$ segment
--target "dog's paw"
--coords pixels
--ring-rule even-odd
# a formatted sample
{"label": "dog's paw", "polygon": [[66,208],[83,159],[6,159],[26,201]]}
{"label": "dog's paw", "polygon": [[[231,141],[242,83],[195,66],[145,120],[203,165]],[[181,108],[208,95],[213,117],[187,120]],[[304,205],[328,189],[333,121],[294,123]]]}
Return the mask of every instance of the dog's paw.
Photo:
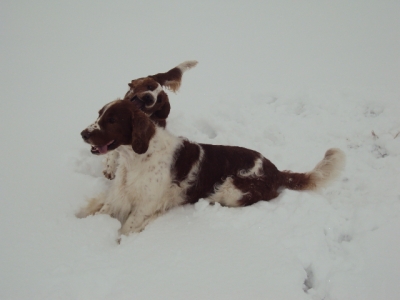
{"label": "dog's paw", "polygon": [[113,172],[109,172],[108,170],[104,170],[103,173],[106,178],[110,180],[113,180],[115,177],[115,173]]}
{"label": "dog's paw", "polygon": [[87,217],[89,215],[86,210],[82,209],[76,213],[75,214],[76,217],[80,219],[83,218]]}

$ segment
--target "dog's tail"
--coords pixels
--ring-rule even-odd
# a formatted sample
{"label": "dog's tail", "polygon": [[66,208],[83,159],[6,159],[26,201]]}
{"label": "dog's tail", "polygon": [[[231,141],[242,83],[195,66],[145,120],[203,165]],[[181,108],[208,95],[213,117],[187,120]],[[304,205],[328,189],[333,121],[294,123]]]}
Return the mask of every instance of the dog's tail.
{"label": "dog's tail", "polygon": [[149,76],[159,83],[161,85],[174,92],[178,91],[181,85],[182,77],[183,73],[190,69],[194,67],[198,64],[198,62],[194,60],[189,60],[191,61],[186,61],[173,68],[167,72],[165,73],[160,73],[153,75]]}
{"label": "dog's tail", "polygon": [[198,64],[198,61],[194,60],[189,60],[191,61],[186,61],[182,63],[175,67],[178,68],[181,72],[182,73],[183,73],[190,69],[194,67]]}
{"label": "dog's tail", "polygon": [[288,189],[297,190],[317,190],[321,188],[325,187],[331,182],[337,178],[343,170],[345,165],[345,155],[343,151],[337,148],[333,148],[326,151],[324,158],[318,163],[312,171],[305,173],[295,173],[288,171],[281,171],[282,181],[282,185]]}

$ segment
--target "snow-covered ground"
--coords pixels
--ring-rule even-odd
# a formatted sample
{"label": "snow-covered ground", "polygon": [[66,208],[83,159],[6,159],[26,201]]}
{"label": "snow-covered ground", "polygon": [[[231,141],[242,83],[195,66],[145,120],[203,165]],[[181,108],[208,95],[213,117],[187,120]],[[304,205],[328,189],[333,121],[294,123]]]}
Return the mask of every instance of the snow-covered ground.
{"label": "snow-covered ground", "polygon": [[[0,299],[230,299],[398,299],[400,294],[400,10],[400,1],[281,1],[178,1],[2,1],[0,5],[1,31],[1,87],[0,250]],[[339,147],[347,153],[346,170],[339,180],[320,193],[284,191],[278,199],[243,208],[230,208],[207,204],[207,199],[172,210],[149,225],[142,233],[123,238],[120,245],[116,243],[119,222],[104,214],[78,220],[74,215],[87,199],[108,186],[102,175],[101,157],[92,156],[78,133],[96,118],[98,109],[111,100],[124,95],[131,79],[165,71],[188,59],[199,60],[198,66],[184,74],[181,90],[177,95],[169,93],[172,106],[168,129],[197,142],[245,146],[261,152],[280,168],[301,172],[311,170],[329,147]]]}

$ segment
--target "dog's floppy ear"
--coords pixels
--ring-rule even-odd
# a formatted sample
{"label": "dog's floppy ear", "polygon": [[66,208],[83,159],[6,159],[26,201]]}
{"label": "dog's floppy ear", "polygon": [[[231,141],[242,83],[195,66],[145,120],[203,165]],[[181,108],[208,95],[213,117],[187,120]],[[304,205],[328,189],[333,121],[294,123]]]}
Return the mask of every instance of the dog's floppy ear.
{"label": "dog's floppy ear", "polygon": [[155,111],[152,115],[153,118],[153,116],[159,119],[167,119],[168,116],[170,112],[171,107],[169,101],[168,97],[166,93],[162,93],[164,94],[157,96],[159,97],[163,97],[163,104],[159,110]]}
{"label": "dog's floppy ear", "polygon": [[153,122],[149,118],[147,115],[135,107],[131,109],[132,115],[132,139],[131,143],[133,151],[139,154],[142,154],[147,152],[151,138],[155,135],[155,126]]}
{"label": "dog's floppy ear", "polygon": [[174,68],[165,73],[159,73],[154,75],[148,76],[155,80],[161,85],[169,89],[174,92],[178,91],[180,87],[181,84],[182,74],[186,71],[196,66],[198,62],[194,60],[190,61],[186,61],[180,64]]}

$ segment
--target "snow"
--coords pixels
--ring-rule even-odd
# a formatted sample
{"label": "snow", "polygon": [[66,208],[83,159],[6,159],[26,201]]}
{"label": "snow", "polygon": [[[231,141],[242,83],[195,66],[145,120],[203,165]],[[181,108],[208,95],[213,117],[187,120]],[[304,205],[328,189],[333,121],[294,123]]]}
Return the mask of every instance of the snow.
{"label": "snow", "polygon": [[[0,119],[2,147],[0,178],[0,299],[354,299],[398,299],[400,270],[400,119],[400,18],[400,1],[292,1],[244,2],[204,1],[190,2],[177,0],[168,2],[6,1],[1,2],[1,102]],[[244,146],[261,152],[282,170],[310,171],[330,147],[339,147],[347,153],[346,169],[338,181],[319,193],[285,191],[275,200],[243,208],[230,208],[209,204],[204,198],[196,204],[176,208],[154,221],[141,233],[123,237],[120,245],[116,243],[119,222],[104,214],[78,220],[74,215],[87,199],[107,187],[109,181],[102,177],[101,158],[92,155],[78,134],[92,122],[103,105],[125,94],[132,79],[165,71],[191,58],[200,61],[197,66],[184,74],[181,89],[177,94],[169,93],[172,109],[168,125],[169,131],[198,142]]]}

